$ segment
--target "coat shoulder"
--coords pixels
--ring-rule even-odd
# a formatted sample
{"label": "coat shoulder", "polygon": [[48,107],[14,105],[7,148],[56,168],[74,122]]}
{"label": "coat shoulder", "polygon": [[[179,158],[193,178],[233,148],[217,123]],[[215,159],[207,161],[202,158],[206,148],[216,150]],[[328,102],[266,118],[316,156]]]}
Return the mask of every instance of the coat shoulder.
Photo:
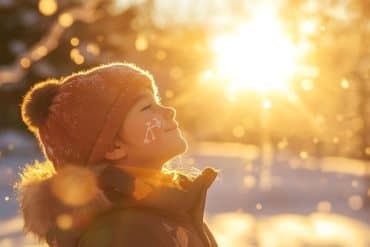
{"label": "coat shoulder", "polygon": [[146,246],[151,246],[155,247],[164,246],[171,246],[170,239],[168,239],[168,235],[164,233],[164,229],[162,225],[163,218],[152,213],[141,209],[129,208],[131,209],[114,209],[97,218],[84,232],[81,237],[79,247],[112,247],[139,246],[137,247]]}

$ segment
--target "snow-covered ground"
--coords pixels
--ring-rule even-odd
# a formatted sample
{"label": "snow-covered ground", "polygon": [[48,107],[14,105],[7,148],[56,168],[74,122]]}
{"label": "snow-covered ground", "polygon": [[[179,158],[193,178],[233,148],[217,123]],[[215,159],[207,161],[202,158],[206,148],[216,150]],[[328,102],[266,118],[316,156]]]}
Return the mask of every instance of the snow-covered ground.
{"label": "snow-covered ground", "polygon": [[[201,169],[210,165],[220,171],[218,178],[209,190],[206,211],[206,218],[220,245],[239,247],[250,246],[277,247],[326,246],[365,247],[370,246],[370,210],[365,202],[368,192],[368,174],[366,168],[369,164],[364,162],[332,157],[319,160],[301,160],[287,153],[274,154],[271,164],[264,163],[258,148],[234,143],[190,143],[188,153],[173,161],[174,166],[186,167],[195,166]],[[22,221],[12,186],[24,164],[36,159],[43,159],[33,138],[13,131],[1,131],[0,139],[0,247],[27,246],[42,246],[30,235],[25,236],[22,231]]]}
{"label": "snow-covered ground", "polygon": [[267,178],[271,185],[270,189],[261,188],[266,170],[255,147],[237,144],[225,143],[202,143],[200,148],[191,150],[188,163],[194,163],[198,167],[213,166],[220,170],[219,178],[209,190],[207,204],[207,219],[221,246],[306,247],[332,246],[365,247],[370,246],[370,207],[366,203],[368,192],[369,180],[367,168],[370,164],[362,161],[333,157],[329,157],[319,160],[302,160],[285,153],[276,154],[270,167]]}

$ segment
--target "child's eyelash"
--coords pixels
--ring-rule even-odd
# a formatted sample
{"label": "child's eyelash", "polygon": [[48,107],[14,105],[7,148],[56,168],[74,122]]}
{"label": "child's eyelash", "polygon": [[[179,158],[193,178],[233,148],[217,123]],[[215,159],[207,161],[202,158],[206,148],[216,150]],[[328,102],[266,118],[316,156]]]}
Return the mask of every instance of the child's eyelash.
{"label": "child's eyelash", "polygon": [[151,107],[153,105],[151,104],[148,105],[141,109],[141,111],[143,111]]}

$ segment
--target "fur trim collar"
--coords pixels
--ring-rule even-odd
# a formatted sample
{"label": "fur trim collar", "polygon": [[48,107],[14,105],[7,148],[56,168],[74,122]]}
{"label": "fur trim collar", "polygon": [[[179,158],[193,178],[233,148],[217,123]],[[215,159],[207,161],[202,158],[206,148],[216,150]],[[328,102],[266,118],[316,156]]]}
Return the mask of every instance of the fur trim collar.
{"label": "fur trim collar", "polygon": [[33,233],[40,239],[44,239],[48,231],[56,226],[63,228],[71,227],[78,228],[88,223],[91,218],[102,210],[106,210],[110,208],[111,204],[104,194],[99,188],[95,178],[100,171],[96,168],[95,170],[75,167],[69,167],[60,172],[56,173],[51,163],[48,161],[44,163],[36,163],[25,167],[20,176],[20,181],[15,184],[17,195],[24,221],[24,231]]}
{"label": "fur trim collar", "polygon": [[206,192],[208,188],[212,183],[217,175],[216,171],[210,168],[204,169],[201,174],[192,179],[184,175],[177,174],[175,179],[177,184],[181,185],[183,190],[170,186],[152,187],[149,193],[144,193],[140,198],[135,197],[135,186],[138,190],[138,179],[118,168],[111,165],[99,165],[92,168],[84,168],[72,166],[64,168],[56,173],[50,161],[44,163],[37,163],[26,167],[21,174],[21,179],[15,186],[18,193],[18,198],[24,221],[24,231],[33,233],[40,239],[45,239],[48,232],[55,227],[70,230],[80,230],[87,226],[97,215],[115,207],[124,207],[141,206],[158,209],[176,217],[188,216],[201,224],[203,220]]}

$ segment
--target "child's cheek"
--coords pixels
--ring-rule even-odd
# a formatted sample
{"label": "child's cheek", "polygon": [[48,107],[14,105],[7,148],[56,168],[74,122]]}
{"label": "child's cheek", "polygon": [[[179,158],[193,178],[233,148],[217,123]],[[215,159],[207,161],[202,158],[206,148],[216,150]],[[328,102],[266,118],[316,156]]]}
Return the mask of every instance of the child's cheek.
{"label": "child's cheek", "polygon": [[145,122],[145,126],[144,141],[143,139],[144,144],[148,144],[153,142],[158,138],[157,136],[159,131],[157,131],[163,127],[163,125],[161,119],[157,117],[154,117],[149,120]]}

